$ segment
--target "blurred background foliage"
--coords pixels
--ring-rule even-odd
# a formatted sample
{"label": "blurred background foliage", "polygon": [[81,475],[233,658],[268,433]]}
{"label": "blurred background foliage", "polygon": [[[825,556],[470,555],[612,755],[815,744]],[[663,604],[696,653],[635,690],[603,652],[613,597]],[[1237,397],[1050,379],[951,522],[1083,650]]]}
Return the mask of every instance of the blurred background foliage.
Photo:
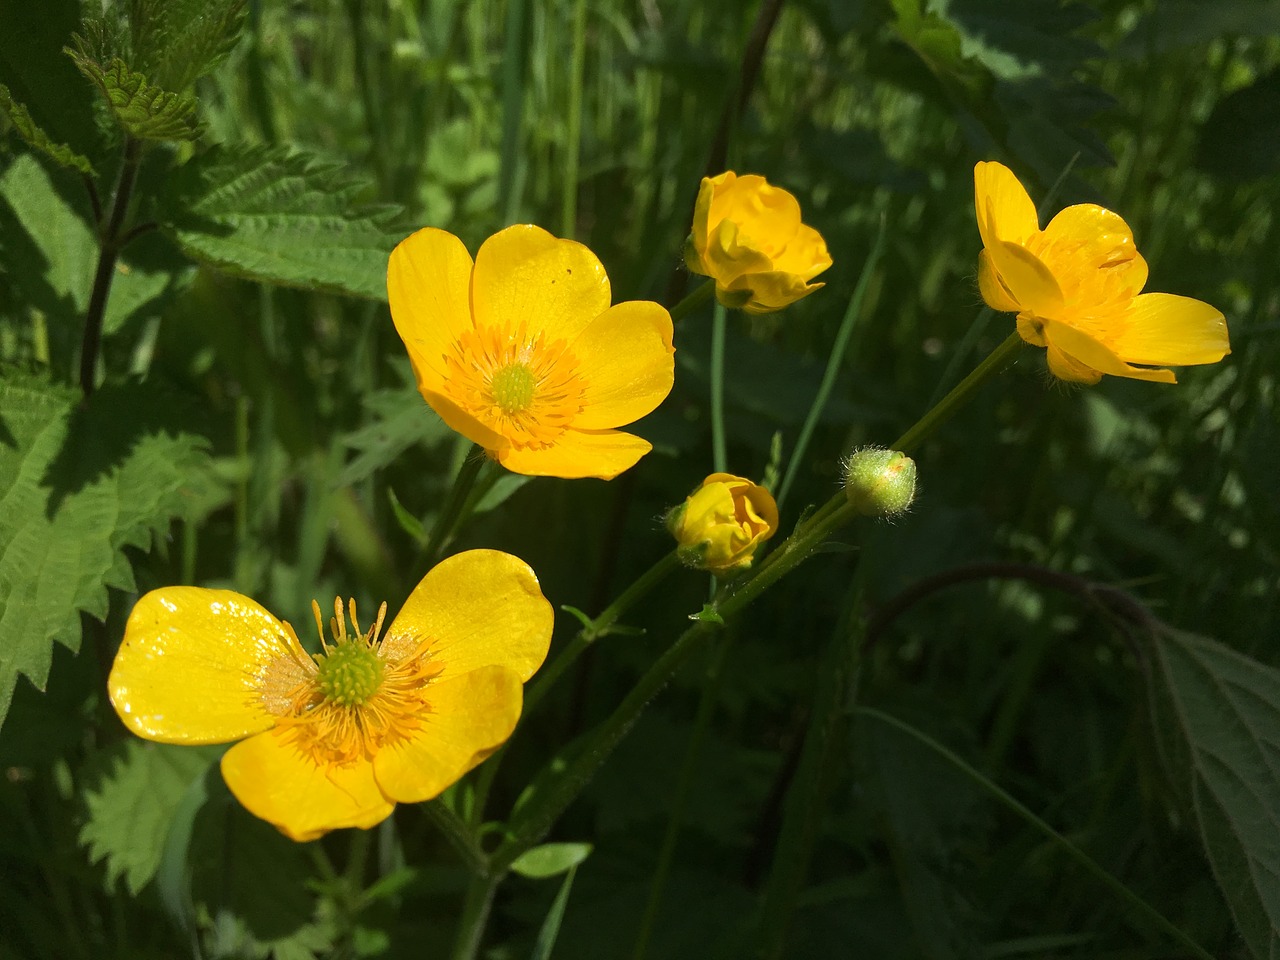
{"label": "blurred background foliage", "polygon": [[[837,489],[840,457],[859,444],[888,443],[1009,332],[1009,318],[979,312],[971,169],[982,158],[1007,162],[1051,212],[1070,202],[1099,201],[1125,215],[1152,270],[1149,288],[1206,299],[1227,313],[1233,355],[1166,388],[1109,378],[1085,390],[1052,383],[1032,350],[918,452],[922,496],[903,519],[862,523],[723,633],[662,693],[553,835],[595,845],[577,872],[553,954],[559,960],[632,957],[643,935],[651,957],[1181,957],[1187,953],[956,764],[876,711],[907,723],[998,784],[1219,958],[1261,956],[1277,948],[1277,876],[1232,893],[1233,867],[1206,861],[1161,698],[1148,679],[1161,661],[1080,597],[1016,576],[965,578],[891,618],[874,619],[900,592],[973,563],[1000,562],[1122,587],[1166,622],[1276,665],[1280,448],[1274,404],[1280,327],[1280,5],[1268,0],[794,0],[779,6],[753,83],[734,110],[745,51],[766,12],[736,0],[317,0],[249,2],[239,42],[192,88],[202,126],[149,148],[138,175],[135,223],[159,223],[130,243],[119,264],[103,329],[105,384],[87,405],[40,382],[74,383],[97,249],[93,209],[79,173],[50,164],[13,131],[0,141],[0,468],[33,471],[66,506],[40,535],[76,554],[80,577],[25,588],[30,569],[7,530],[42,508],[16,480],[0,504],[8,560],[0,572],[0,686],[14,695],[0,738],[0,957],[433,956],[447,951],[466,873],[418,808],[404,808],[374,837],[367,872],[346,871],[351,835],[298,848],[235,807],[205,753],[129,742],[103,702],[103,676],[136,593],[173,582],[234,587],[295,623],[334,593],[396,608],[424,572],[422,539],[467,448],[421,402],[384,302],[385,251],[418,225],[443,226],[475,248],[502,225],[529,221],[588,244],[606,264],[616,299],[654,298],[671,306],[689,285],[679,258],[699,177],[726,168],[763,174],[795,194],[835,257],[825,289],[779,316],[733,318],[727,351],[729,470],[758,478],[789,453],[880,222],[887,234],[830,403],[783,510],[783,527]],[[677,329],[677,384],[669,400],[637,428],[656,451],[613,484],[489,475],[484,500],[453,546],[508,549],[533,565],[550,600],[594,613],[671,547],[659,518],[710,471],[706,316]],[[545,760],[611,709],[705,599],[705,577],[686,571],[626,621],[644,634],[605,637],[516,733],[483,816],[502,819]],[[83,15],[74,3],[0,1],[0,83],[108,186],[120,165],[120,136],[64,48]],[[485,956],[529,957],[558,883],[515,877],[500,890]],[[679,838],[655,913],[646,921],[659,849],[668,834]],[[222,245],[240,230],[272,256],[259,264]],[[869,610],[876,634],[855,669],[849,658]],[[1280,735],[1273,726],[1259,749],[1274,772]],[[326,253],[323,271],[290,254],[292,245]],[[556,644],[577,627],[560,614]]]}

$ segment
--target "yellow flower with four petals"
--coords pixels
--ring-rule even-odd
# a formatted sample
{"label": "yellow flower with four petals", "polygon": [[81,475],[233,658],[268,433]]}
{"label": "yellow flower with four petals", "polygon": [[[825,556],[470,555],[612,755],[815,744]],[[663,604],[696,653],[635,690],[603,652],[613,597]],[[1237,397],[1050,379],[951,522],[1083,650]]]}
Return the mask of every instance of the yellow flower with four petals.
{"label": "yellow flower with four petals", "polygon": [[602,264],[588,248],[531,225],[508,227],[484,241],[473,262],[461,240],[445,231],[427,227],[411,235],[394,249],[388,267],[388,295],[394,324],[406,346],[422,396],[450,427],[478,444],[507,469],[528,475],[611,478],[635,464],[652,446],[640,437],[615,429],[651,413],[671,391],[674,373],[671,317],[665,308],[649,300],[611,304],[610,284]]}
{"label": "yellow flower with four petals", "polygon": [[1041,231],[1035,207],[1026,191],[1008,168],[996,162],[979,162],[975,168],[975,208],[984,249],[979,259],[979,284],[984,301],[994,310],[1017,313],[1017,330],[1028,344],[1046,347],[1049,370],[1063,380],[1095,384],[1103,374],[1170,383],[1177,381],[1169,366],[1214,363],[1230,352],[1225,317],[1215,307],[1196,299],[1161,293],[1140,293],[1147,280],[1148,266],[1137,250],[1129,227],[1119,215],[1091,203],[1064,208]]}
{"label": "yellow flower with four petals", "polygon": [[780,310],[824,286],[810,281],[833,264],[825,243],[818,231],[802,222],[799,202],[786,190],[772,186],[760,175],[739,176],[730,170],[712,178],[703,178],[697,200],[691,234],[685,248],[685,262],[692,272],[713,278],[717,297],[725,306],[758,315]]}
{"label": "yellow flower with four petals", "polygon": [[348,633],[340,601],[335,601],[331,643],[325,641],[318,605],[314,609],[325,652],[308,656],[291,628],[248,597],[231,591],[179,586],[157,589],[140,598],[131,614],[109,678],[109,699],[128,729],[152,741],[193,745],[242,741],[224,753],[220,769],[230,790],[248,810],[300,842],[343,827],[369,828],[389,816],[397,802],[420,802],[436,796],[505,742],[515,726],[522,708],[522,686],[545,660],[554,617],[532,570],[515,556],[493,550],[472,550],[443,560],[421,581],[380,640],[386,604],[366,634],[357,623],[354,601],[349,605],[354,633]]}

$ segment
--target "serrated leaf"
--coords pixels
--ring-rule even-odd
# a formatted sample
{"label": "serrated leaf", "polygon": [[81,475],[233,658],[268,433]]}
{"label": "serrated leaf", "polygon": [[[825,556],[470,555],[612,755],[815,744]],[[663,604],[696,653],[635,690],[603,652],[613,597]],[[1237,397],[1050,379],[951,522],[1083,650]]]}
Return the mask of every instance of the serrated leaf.
{"label": "serrated leaf", "polygon": [[[53,336],[64,339],[68,352],[77,348],[89,300],[97,256],[97,243],[86,204],[78,208],[58,192],[48,171],[32,156],[22,156],[0,175],[0,226],[5,232],[5,269],[17,295],[15,299],[45,313]],[[132,321],[158,312],[171,294],[192,274],[188,268],[175,273],[144,269],[127,250],[117,263],[104,321],[104,333],[110,335]]]}
{"label": "serrated leaf", "polygon": [[77,49],[65,48],[83,74],[96,84],[104,96],[113,115],[130,136],[145,140],[198,140],[202,128],[197,116],[198,104],[195,98],[167,90],[149,81],[145,75],[132,69],[118,57],[112,58],[106,66],[87,54],[83,39]]}
{"label": "serrated leaf", "polygon": [[356,456],[347,463],[335,481],[335,486],[347,486],[360,482],[393,462],[406,450],[417,445],[432,446],[453,434],[448,427],[425,403],[415,387],[409,384],[402,388],[382,390],[367,396],[362,403],[371,417],[366,424],[343,437],[343,444],[356,452]]}
{"label": "serrated leaf", "polygon": [[510,867],[513,872],[530,879],[543,879],[556,876],[577,867],[589,856],[593,848],[589,843],[561,843],[546,843],[532,848],[513,861]]}
{"label": "serrated leaf", "polygon": [[152,880],[159,867],[170,822],[191,783],[200,778],[219,750],[149,743],[130,739],[116,752],[103,779],[84,796],[89,816],[79,835],[80,842],[88,848],[91,862],[105,861],[108,889],[122,878],[131,894],[136,895]]}
{"label": "serrated leaf", "polygon": [[218,147],[189,162],[172,180],[164,201],[164,228],[188,256],[248,278],[310,289],[326,290],[386,301],[386,263],[391,250],[408,232],[388,225],[400,208],[359,204],[357,196],[365,186],[334,164],[282,149],[255,149],[238,152]]}
{"label": "serrated leaf", "polygon": [[1166,629],[1155,638],[1154,647],[1162,693],[1170,706],[1169,716],[1189,762],[1172,772],[1189,776],[1189,791],[1209,861],[1241,934],[1255,958],[1271,960],[1280,955],[1280,672],[1208,639]]}
{"label": "serrated leaf", "polygon": [[135,0],[131,13],[132,46],[139,68],[157,84],[166,89],[183,91],[197,78],[207,73],[225,58],[237,41],[247,12],[244,0]]}
{"label": "serrated leaf", "polygon": [[0,381],[0,724],[7,712],[19,673],[43,690],[48,676],[54,641],[77,651],[81,635],[81,611],[103,620],[108,608],[107,588],[134,589],[133,574],[123,551],[126,547],[149,548],[153,537],[184,511],[187,478],[206,469],[205,440],[175,427],[177,404],[155,388],[137,384],[102,388],[86,406],[75,391],[30,377],[10,375]]}
{"label": "serrated leaf", "polygon": [[30,145],[64,167],[75,169],[88,176],[94,176],[94,170],[88,159],[76,152],[68,145],[53,141],[46,132],[35,123],[26,107],[13,98],[7,86],[0,84],[0,109],[8,118],[19,135]]}

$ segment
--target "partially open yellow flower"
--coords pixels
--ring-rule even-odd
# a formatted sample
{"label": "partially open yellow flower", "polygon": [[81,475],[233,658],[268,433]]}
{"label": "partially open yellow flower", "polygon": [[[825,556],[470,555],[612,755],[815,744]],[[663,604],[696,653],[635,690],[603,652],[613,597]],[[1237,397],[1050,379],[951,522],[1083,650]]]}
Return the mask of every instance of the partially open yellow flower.
{"label": "partially open yellow flower", "polygon": [[757,548],[776,533],[779,517],[775,500],[766,488],[740,477],[724,473],[714,473],[681,505],[675,508],[668,517],[668,528],[678,543],[678,553],[684,563],[722,576],[743,570],[750,566]]}
{"label": "partially open yellow flower", "polygon": [[651,413],[671,391],[674,370],[671,315],[653,301],[630,301],[611,306],[611,289],[603,265],[585,245],[556,238],[537,226],[519,225],[501,230],[482,244],[474,262],[459,239],[444,231],[427,227],[406,238],[391,254],[388,270],[388,294],[394,323],[407,348],[421,394],[449,426],[481,446],[510,471],[532,475],[611,478],[635,464],[652,447],[647,441],[616,429]]}
{"label": "partially open yellow flower", "polygon": [[386,604],[365,634],[350,603],[354,634],[348,634],[341,602],[335,599],[332,643],[325,641],[318,605],[313,605],[325,652],[308,656],[290,625],[275,618],[255,601],[232,591],[178,586],[154,590],[140,599],[131,614],[109,678],[109,699],[128,728],[143,738],[167,743],[210,744],[245,739],[224,754],[220,768],[230,790],[249,811],[301,842],[342,827],[370,828],[390,815],[396,803],[432,799],[501,745],[512,732],[522,709],[522,685],[542,663],[548,649],[554,615],[531,568],[511,554],[476,549],[445,559],[420,582],[380,641]]}
{"label": "partially open yellow flower", "polygon": [[984,249],[979,258],[979,282],[982,296],[991,309],[1017,313],[1017,329],[1026,343],[1047,348],[1048,367],[1055,376],[1070,381],[1095,384],[1103,374],[1170,383],[1177,380],[1167,366],[1214,363],[1230,352],[1224,314],[1205,302],[1181,296],[1140,292],[1147,281],[1147,264],[1137,251],[1131,231],[1121,216],[1094,204],[1065,207],[1040,231],[1034,203],[1011,171],[998,162],[979,162],[975,168],[975,207]]}
{"label": "partially open yellow flower", "polygon": [[790,192],[770,185],[762,175],[738,176],[732,170],[702,181],[696,204],[691,234],[685,249],[686,264],[692,272],[715,279],[717,297],[723,305],[756,314],[778,311],[824,286],[810,281],[833,264],[820,233],[801,222],[800,205]]}

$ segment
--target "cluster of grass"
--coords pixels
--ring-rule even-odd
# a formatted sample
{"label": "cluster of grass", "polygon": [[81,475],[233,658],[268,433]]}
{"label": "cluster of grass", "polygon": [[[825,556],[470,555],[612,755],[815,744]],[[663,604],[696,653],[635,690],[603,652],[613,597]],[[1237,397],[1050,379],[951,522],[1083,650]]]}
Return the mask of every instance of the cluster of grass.
{"label": "cluster of grass", "polygon": [[[295,623],[333,594],[396,608],[424,572],[424,540],[468,448],[421,401],[373,272],[363,300],[342,285],[255,282],[253,270],[189,265],[195,227],[165,209],[185,197],[180,164],[217,142],[307,153],[297,168],[390,237],[429,223],[457,233],[471,249],[507,223],[532,222],[590,245],[607,267],[616,298],[675,303],[691,284],[680,257],[700,176],[724,169],[761,173],[795,194],[835,259],[824,289],[778,316],[732,317],[724,356],[728,469],[748,477],[785,469],[844,314],[881,228],[884,238],[830,398],[783,508],[783,532],[838,488],[841,457],[858,445],[890,442],[1009,333],[1011,318],[979,310],[971,168],[982,158],[1005,161],[1050,208],[1096,200],[1125,215],[1152,270],[1149,288],[1206,299],[1227,314],[1233,354],[1168,386],[1110,379],[1084,389],[1052,383],[1031,349],[917,452],[921,496],[905,517],[856,525],[693,655],[555,827],[552,839],[592,844],[571,883],[515,877],[500,886],[480,955],[579,957],[1159,958],[1190,955],[1170,923],[1214,957],[1247,957],[1280,943],[1274,876],[1255,907],[1231,879],[1275,863],[1274,844],[1244,867],[1207,857],[1194,812],[1206,802],[1157,677],[1167,667],[1105,584],[1164,622],[1273,665],[1280,589],[1280,435],[1272,403],[1280,361],[1280,15],[1264,1],[912,2],[675,3],[567,0],[266,0],[249,4],[240,42],[195,87],[204,127],[195,138],[153,147],[138,174],[138,217],[162,222],[127,247],[102,341],[106,384],[67,426],[81,456],[62,492],[74,495],[142,441],[143,423],[202,439],[165,534],[121,542],[133,576],[106,575],[110,601],[85,605],[83,650],[53,646],[47,691],[19,680],[0,740],[0,958],[447,955],[468,883],[465,869],[430,820],[409,807],[370,836],[347,831],[299,848],[236,808],[201,751],[182,761],[127,741],[104,701],[103,674],[137,593],[174,582],[234,588]],[[659,519],[711,470],[708,316],[692,315],[676,331],[676,389],[637,429],[656,451],[611,484],[488,474],[484,496],[450,548],[499,547],[530,562],[551,602],[596,613],[672,547]],[[10,136],[0,140],[0,345],[6,377],[75,383],[95,240],[83,182]],[[706,576],[682,571],[591,650],[516,730],[482,811],[473,808],[477,771],[446,797],[472,823],[505,819],[542,765],[606,717],[706,600]],[[67,141],[109,139],[90,86],[60,52],[81,18],[74,2],[34,14],[3,0],[0,80],[16,91],[25,59],[54,58],[84,90],[59,102]],[[1263,779],[1276,789],[1276,727],[1258,735]],[[119,165],[115,147],[87,155],[104,174]],[[0,445],[21,432],[0,408]],[[2,613],[22,584],[0,579]],[[578,627],[558,613],[556,647]]]}

